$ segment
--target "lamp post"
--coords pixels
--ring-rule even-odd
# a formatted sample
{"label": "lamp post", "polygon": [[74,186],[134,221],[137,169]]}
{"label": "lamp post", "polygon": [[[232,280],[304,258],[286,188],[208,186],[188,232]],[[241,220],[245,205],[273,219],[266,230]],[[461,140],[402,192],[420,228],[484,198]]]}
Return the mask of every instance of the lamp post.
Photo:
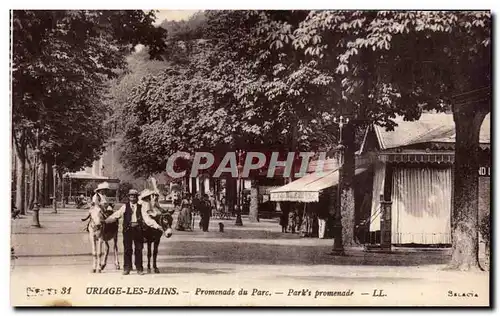
{"label": "lamp post", "polygon": [[65,182],[64,180],[65,178],[68,179],[68,176],[64,177],[64,175],[62,175],[61,178],[61,188],[62,194],[61,192],[62,202],[62,208],[65,208],[65,195],[64,188]]}
{"label": "lamp post", "polygon": [[68,173],[66,176],[69,183],[69,188],[68,203],[72,203],[69,201],[71,200],[72,192],[72,182],[70,177]]}
{"label": "lamp post", "polygon": [[242,185],[242,173],[243,167],[241,163],[241,159],[243,154],[243,150],[237,150],[236,152],[238,156],[238,166],[237,164],[238,172],[238,184],[237,189],[238,187],[237,194],[237,203],[236,216],[236,220],[235,225],[238,226],[243,226],[241,215],[242,210],[241,208],[240,197],[242,189],[241,187]]}
{"label": "lamp post", "polygon": [[32,222],[32,226],[39,228],[41,227],[39,219],[39,214],[40,206],[39,202],[40,198],[39,193],[39,181],[38,177],[39,169],[39,152],[40,154],[39,145],[39,131],[37,128],[36,133],[36,148],[34,152],[35,154],[34,161],[34,165],[35,171],[33,180],[34,200],[32,212],[33,212]]}
{"label": "lamp post", "polygon": [[345,255],[345,251],[343,246],[342,235],[342,221],[341,209],[342,187],[341,187],[343,172],[344,156],[343,158],[345,147],[343,144],[342,132],[343,126],[349,123],[349,119],[342,116],[338,118],[334,118],[334,122],[339,126],[339,140],[338,145],[336,149],[338,154],[339,174],[339,180],[337,186],[337,208],[335,209],[334,220],[334,243],[332,251],[332,255]]}

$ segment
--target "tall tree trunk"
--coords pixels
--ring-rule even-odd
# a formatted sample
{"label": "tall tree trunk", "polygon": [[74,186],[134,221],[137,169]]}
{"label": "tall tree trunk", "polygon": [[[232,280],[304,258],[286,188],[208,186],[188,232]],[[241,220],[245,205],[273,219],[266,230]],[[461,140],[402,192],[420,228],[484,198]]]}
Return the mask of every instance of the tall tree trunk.
{"label": "tall tree trunk", "polygon": [[452,256],[449,268],[460,270],[473,270],[480,269],[478,257],[479,248],[478,243],[478,201],[479,137],[481,124],[489,110],[485,107],[475,104],[473,105],[470,104],[461,106],[454,106],[453,110],[456,132],[455,157],[454,170],[452,224]]}
{"label": "tall tree trunk", "polygon": [[30,194],[29,198],[28,209],[32,209],[35,200],[36,192],[36,167],[35,162],[33,159],[33,164],[31,164],[30,173]]}
{"label": "tall tree trunk", "polygon": [[235,207],[237,194],[236,193],[237,179],[232,177],[233,176],[228,176],[226,179],[226,200],[228,213],[232,215],[235,213]]}
{"label": "tall tree trunk", "polygon": [[343,165],[340,171],[339,180],[341,191],[341,205],[340,209],[342,228],[342,237],[343,245],[348,247],[356,245],[357,243],[355,239],[354,229],[355,225],[355,210],[354,189],[353,187],[355,171],[355,126],[351,123],[344,126],[342,133],[342,144],[345,146],[343,160]]}
{"label": "tall tree trunk", "polygon": [[32,208],[33,202],[33,198],[34,194],[33,189],[33,169],[30,167],[28,167],[26,173],[27,171],[27,175],[26,194],[26,210],[30,210]]}
{"label": "tall tree trunk", "polygon": [[45,197],[44,199],[45,193],[45,180],[46,176],[45,171],[45,164],[43,161],[39,161],[38,166],[38,194],[37,199],[41,206],[45,206]]}
{"label": "tall tree trunk", "polygon": [[256,180],[252,179],[251,181],[250,196],[249,218],[250,222],[254,222],[258,221],[258,191],[257,184]]}
{"label": "tall tree trunk", "polygon": [[197,178],[192,177],[194,178],[190,178],[192,189],[192,193],[193,197],[196,195],[197,191]]}
{"label": "tall tree trunk", "polygon": [[[290,147],[289,152],[295,152],[297,148],[297,141],[299,133],[298,132],[298,122],[292,125],[292,130],[290,143]],[[288,180],[288,183],[290,183],[294,181],[295,167],[295,157],[293,162],[293,166],[289,176],[287,180]]]}
{"label": "tall tree trunk", "polygon": [[30,189],[30,176],[31,170],[28,157],[25,160],[25,177],[24,182],[25,180],[24,189],[24,205],[25,211],[26,213],[29,209],[29,205]]}
{"label": "tall tree trunk", "polygon": [[205,181],[206,177],[204,176],[200,176],[200,194],[202,195],[206,193],[205,185]]}
{"label": "tall tree trunk", "polygon": [[26,163],[26,159],[24,151],[24,148],[20,148],[17,144],[15,147],[16,161],[16,206],[20,213],[24,215],[25,213],[25,181]]}
{"label": "tall tree trunk", "polygon": [[216,209],[218,209],[220,201],[220,185],[219,178],[212,178],[213,182],[213,188],[214,192],[215,204]]}
{"label": "tall tree trunk", "polygon": [[51,213],[57,213],[57,199],[58,195],[57,174],[58,174],[56,169],[53,167],[56,165],[53,165],[51,169],[52,169],[52,182],[53,180],[52,189],[53,187],[52,194],[52,198],[53,212]]}
{"label": "tall tree trunk", "polygon": [[39,203],[39,177],[39,164],[37,155],[35,153],[33,168],[33,195],[32,193],[33,201],[33,205],[35,202]]}

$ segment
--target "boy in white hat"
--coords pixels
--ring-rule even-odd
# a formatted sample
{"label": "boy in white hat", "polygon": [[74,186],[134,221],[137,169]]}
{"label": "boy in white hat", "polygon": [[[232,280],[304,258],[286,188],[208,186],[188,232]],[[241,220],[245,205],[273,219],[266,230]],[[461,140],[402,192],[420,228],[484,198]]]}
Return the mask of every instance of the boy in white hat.
{"label": "boy in white hat", "polygon": [[161,215],[157,208],[161,209],[158,202],[157,203],[157,198],[160,194],[158,192],[147,189],[146,189],[141,192],[141,193],[139,197],[139,203],[141,203],[149,216],[152,218],[157,217],[155,216]]}
{"label": "boy in white hat", "polygon": [[106,195],[106,191],[110,189],[109,183],[105,182],[101,182],[94,191],[95,193],[92,198],[91,203],[92,206],[96,206],[95,205],[99,206],[103,208],[107,207],[108,202],[107,199]]}
{"label": "boy in white hat", "polygon": [[[105,212],[111,213],[113,208],[112,207],[108,202],[106,194],[110,187],[108,182],[101,182],[94,191],[95,193],[92,197],[91,201],[91,205],[89,209],[89,213],[87,217],[80,220],[84,221],[88,220],[90,217],[90,209],[95,206],[99,207]],[[88,231],[89,222],[86,227],[84,231]]]}

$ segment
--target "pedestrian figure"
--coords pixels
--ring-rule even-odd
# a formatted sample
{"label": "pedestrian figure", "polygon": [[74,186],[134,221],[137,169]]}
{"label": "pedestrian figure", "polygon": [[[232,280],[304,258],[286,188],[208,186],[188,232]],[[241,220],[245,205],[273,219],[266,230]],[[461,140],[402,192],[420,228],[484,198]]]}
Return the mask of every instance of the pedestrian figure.
{"label": "pedestrian figure", "polygon": [[[196,193],[194,197],[193,198],[192,204],[193,206],[193,223],[196,216],[198,213],[200,216],[199,228],[201,231],[202,227],[201,216],[202,203],[201,198],[199,193]],[[193,224],[193,230],[194,228],[194,222]]]}
{"label": "pedestrian figure", "polygon": [[288,216],[288,220],[289,230],[292,232],[290,233],[294,233],[296,232],[297,220],[297,213],[293,209],[289,212]]}
{"label": "pedestrian figure", "polygon": [[280,217],[280,224],[282,228],[282,232],[285,233],[287,233],[288,221],[288,213],[284,211],[283,211]]}
{"label": "pedestrian figure", "polygon": [[114,222],[123,217],[123,234],[124,256],[124,269],[123,274],[128,275],[132,269],[132,253],[134,253],[135,262],[134,261],[137,272],[140,275],[144,274],[143,270],[142,253],[144,240],[143,233],[144,225],[158,229],[159,225],[147,214],[147,208],[138,203],[138,191],[133,189],[128,192],[129,201],[105,220],[107,224]]}
{"label": "pedestrian figure", "polygon": [[296,229],[295,229],[297,233],[300,233],[304,216],[304,211],[298,205],[296,206],[295,207],[295,213],[297,214],[296,219]]}
{"label": "pedestrian figure", "polygon": [[326,228],[326,224],[328,217],[329,214],[327,209],[320,209],[318,215],[317,214],[318,222],[318,237],[319,239],[323,239],[325,238]]}
{"label": "pedestrian figure", "polygon": [[313,215],[310,209],[305,206],[304,204],[304,208],[302,220],[300,232],[301,237],[310,237],[312,236],[313,222]]}
{"label": "pedestrian figure", "polygon": [[220,219],[226,219],[227,217],[227,212],[226,197],[223,195],[220,201]]}
{"label": "pedestrian figure", "polygon": [[217,205],[215,197],[212,193],[209,197],[210,211],[210,215],[211,217],[216,210],[216,203]]}
{"label": "pedestrian figure", "polygon": [[200,214],[201,218],[200,225],[204,232],[208,232],[209,222],[211,214],[211,204],[210,202],[207,194],[204,194],[200,204],[201,209],[200,210]]}
{"label": "pedestrian figure", "polygon": [[188,230],[192,231],[192,222],[191,224],[192,218],[192,204],[191,197],[190,193],[185,193],[185,194],[181,202],[180,208],[180,212],[178,218],[176,228],[176,230],[183,231]]}

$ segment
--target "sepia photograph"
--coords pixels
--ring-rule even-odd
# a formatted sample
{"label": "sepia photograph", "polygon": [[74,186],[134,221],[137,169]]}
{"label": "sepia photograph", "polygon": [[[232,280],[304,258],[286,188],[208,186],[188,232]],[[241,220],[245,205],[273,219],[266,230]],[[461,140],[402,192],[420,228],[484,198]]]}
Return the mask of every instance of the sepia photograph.
{"label": "sepia photograph", "polygon": [[251,10],[61,10],[10,9],[9,153],[11,206],[10,227],[10,303],[12,307],[94,306],[192,307],[197,306],[238,307],[302,306],[313,307],[492,307],[490,258],[491,254],[492,88],[492,11],[484,10]]}

